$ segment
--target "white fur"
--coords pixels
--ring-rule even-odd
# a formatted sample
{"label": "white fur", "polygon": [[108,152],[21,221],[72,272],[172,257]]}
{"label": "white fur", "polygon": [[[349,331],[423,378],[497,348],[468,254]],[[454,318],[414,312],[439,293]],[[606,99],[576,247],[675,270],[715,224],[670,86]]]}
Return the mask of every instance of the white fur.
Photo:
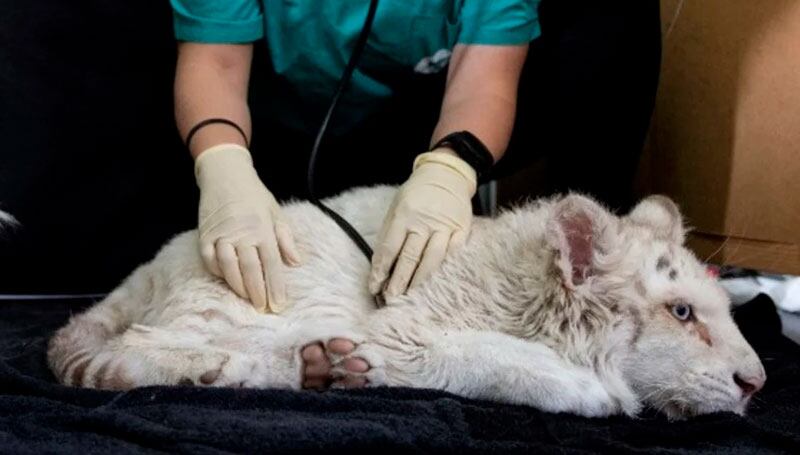
{"label": "white fur", "polygon": [[[73,320],[52,339],[49,356],[51,366],[63,383],[108,388],[181,383],[301,388],[302,346],[336,337],[350,338],[359,345],[352,356],[365,358],[372,367],[365,375],[371,385],[437,388],[468,397],[531,405],[547,411],[602,416],[618,413],[635,415],[643,405],[653,405],[674,417],[724,410],[743,413],[749,397],[742,397],[732,375],[763,379],[763,367],[732,321],[724,292],[682,244],[683,230],[679,214],[670,200],[654,198],[643,201],[629,217],[617,218],[589,199],[574,196],[530,203],[492,219],[476,218],[467,244],[450,257],[430,279],[378,310],[366,287],[369,262],[334,222],[308,203],[289,203],[284,208],[304,260],[303,266],[285,269],[291,307],[282,315],[260,314],[204,269],[198,252],[196,231],[179,234],[152,261],[139,268],[105,300]],[[327,201],[373,244],[395,191],[392,187],[353,190]],[[670,314],[669,305],[678,300],[691,303],[697,320],[682,324]],[[332,357],[335,374],[345,374],[340,358]],[[589,264],[573,255],[590,248]],[[664,269],[661,258],[668,257],[669,267]],[[697,333],[710,333],[708,341]]]}
{"label": "white fur", "polygon": [[6,212],[0,210],[0,232],[4,228],[18,224],[16,220],[13,216]]}

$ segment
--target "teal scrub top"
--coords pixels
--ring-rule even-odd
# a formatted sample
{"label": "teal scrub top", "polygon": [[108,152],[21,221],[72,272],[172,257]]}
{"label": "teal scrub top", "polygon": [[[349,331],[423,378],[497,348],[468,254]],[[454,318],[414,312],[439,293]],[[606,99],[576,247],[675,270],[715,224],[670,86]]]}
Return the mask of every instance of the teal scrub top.
{"label": "teal scrub top", "polygon": [[[173,8],[175,37],[182,41],[223,44],[248,43],[266,38],[274,72],[289,84],[290,90],[279,90],[272,94],[271,104],[274,114],[289,126],[309,132],[315,131],[330,101],[364,23],[370,0],[170,0]],[[445,67],[455,44],[516,45],[533,41],[540,33],[537,11],[539,0],[380,0],[368,44],[338,109],[331,127],[334,133],[345,131],[361,120],[392,94],[392,81],[405,72],[434,73]]]}

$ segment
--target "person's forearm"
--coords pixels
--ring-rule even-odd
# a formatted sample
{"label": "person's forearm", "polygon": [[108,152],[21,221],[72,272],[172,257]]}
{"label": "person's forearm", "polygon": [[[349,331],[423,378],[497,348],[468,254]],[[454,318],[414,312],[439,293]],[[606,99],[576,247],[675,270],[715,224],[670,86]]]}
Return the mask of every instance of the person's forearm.
{"label": "person's forearm", "polygon": [[461,97],[451,97],[444,102],[439,121],[432,136],[432,144],[448,134],[453,132],[466,130],[478,137],[490,151],[496,161],[502,157],[508,145],[513,127],[516,108],[516,97],[505,96],[491,92],[486,93],[474,93]]}
{"label": "person's forearm", "polygon": [[510,140],[514,124],[519,80],[528,49],[528,45],[506,46],[457,45],[453,51],[448,72],[447,84],[439,121],[432,136],[432,145],[443,137],[457,131],[467,130],[479,138],[489,150],[497,162],[503,156]]}
{"label": "person's forearm", "polygon": [[195,159],[202,151],[222,143],[233,143],[246,146],[251,136],[251,120],[247,100],[247,95],[252,45],[207,45],[191,43],[182,43],[179,48],[175,82],[175,110],[176,122],[182,139],[185,140],[191,128],[206,119],[215,117],[228,119],[241,127],[247,136],[248,141],[233,127],[223,124],[211,124],[200,129],[191,139],[190,152]]}

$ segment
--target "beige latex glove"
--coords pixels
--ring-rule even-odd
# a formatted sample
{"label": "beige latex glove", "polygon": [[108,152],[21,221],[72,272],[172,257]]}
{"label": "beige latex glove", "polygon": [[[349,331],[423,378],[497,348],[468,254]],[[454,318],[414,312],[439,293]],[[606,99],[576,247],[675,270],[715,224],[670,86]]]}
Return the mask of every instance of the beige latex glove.
{"label": "beige latex glove", "polygon": [[201,256],[208,270],[215,275],[223,278],[238,295],[249,300],[258,311],[264,312],[268,309],[274,312],[282,311],[287,303],[283,264],[295,266],[301,262],[291,232],[284,220],[278,203],[261,181],[253,167],[251,155],[245,147],[233,144],[222,144],[210,148],[199,155],[195,163],[195,176],[201,191],[199,210],[199,231]]}
{"label": "beige latex glove", "polygon": [[448,253],[464,243],[468,234],[472,219],[471,199],[477,188],[476,172],[466,162],[449,152],[441,149],[419,155],[415,161],[411,176],[400,188],[388,212],[377,241],[369,282],[369,290],[374,295],[395,296],[405,293],[408,288],[416,286],[438,268]]}

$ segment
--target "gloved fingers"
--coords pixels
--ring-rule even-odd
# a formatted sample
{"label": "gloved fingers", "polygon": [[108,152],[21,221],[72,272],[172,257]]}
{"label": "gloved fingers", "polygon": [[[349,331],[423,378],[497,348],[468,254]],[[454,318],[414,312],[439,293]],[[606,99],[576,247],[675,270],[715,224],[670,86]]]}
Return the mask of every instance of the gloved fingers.
{"label": "gloved fingers", "polygon": [[219,266],[222,272],[223,277],[230,287],[241,297],[247,299],[248,295],[243,283],[239,262],[234,246],[227,241],[219,240],[216,244],[216,253]]}
{"label": "gloved fingers", "polygon": [[256,310],[263,313],[267,307],[267,293],[265,279],[265,273],[256,246],[237,246],[236,251],[239,261],[239,266],[242,273],[244,286],[252,304]]}
{"label": "gloved fingers", "polygon": [[418,267],[411,281],[410,288],[414,288],[429,277],[441,264],[444,260],[448,252],[448,245],[451,236],[449,232],[445,231],[437,231],[429,239]]}
{"label": "gloved fingers", "polygon": [[412,277],[417,269],[424,250],[430,236],[411,231],[406,238],[402,249],[395,263],[394,268],[385,292],[387,296],[396,296],[405,293]]}
{"label": "gloved fingers", "polygon": [[223,275],[219,266],[214,242],[201,239],[200,251],[202,259],[208,271],[218,277],[222,277]]}
{"label": "gloved fingers", "polygon": [[264,275],[266,283],[267,295],[267,303],[271,311],[275,313],[279,313],[285,309],[287,301],[286,290],[283,266],[279,249],[275,236],[270,232],[267,238],[259,244],[257,248],[261,262],[264,267]]}
{"label": "gloved fingers", "polygon": [[448,252],[451,252],[462,247],[465,244],[468,237],[468,230],[462,229],[463,230],[458,230],[453,233],[450,239],[448,247]]}
{"label": "gloved fingers", "polygon": [[406,227],[401,223],[396,220],[391,220],[389,225],[384,226],[383,231],[378,240],[378,247],[373,255],[371,271],[369,279],[369,290],[373,295],[377,295],[382,291],[390,271],[396,260],[402,248],[407,234]]}
{"label": "gloved fingers", "polygon": [[280,253],[285,264],[294,267],[299,266],[302,262],[295,242],[293,233],[288,224],[280,216],[275,223],[275,234],[280,252]]}

